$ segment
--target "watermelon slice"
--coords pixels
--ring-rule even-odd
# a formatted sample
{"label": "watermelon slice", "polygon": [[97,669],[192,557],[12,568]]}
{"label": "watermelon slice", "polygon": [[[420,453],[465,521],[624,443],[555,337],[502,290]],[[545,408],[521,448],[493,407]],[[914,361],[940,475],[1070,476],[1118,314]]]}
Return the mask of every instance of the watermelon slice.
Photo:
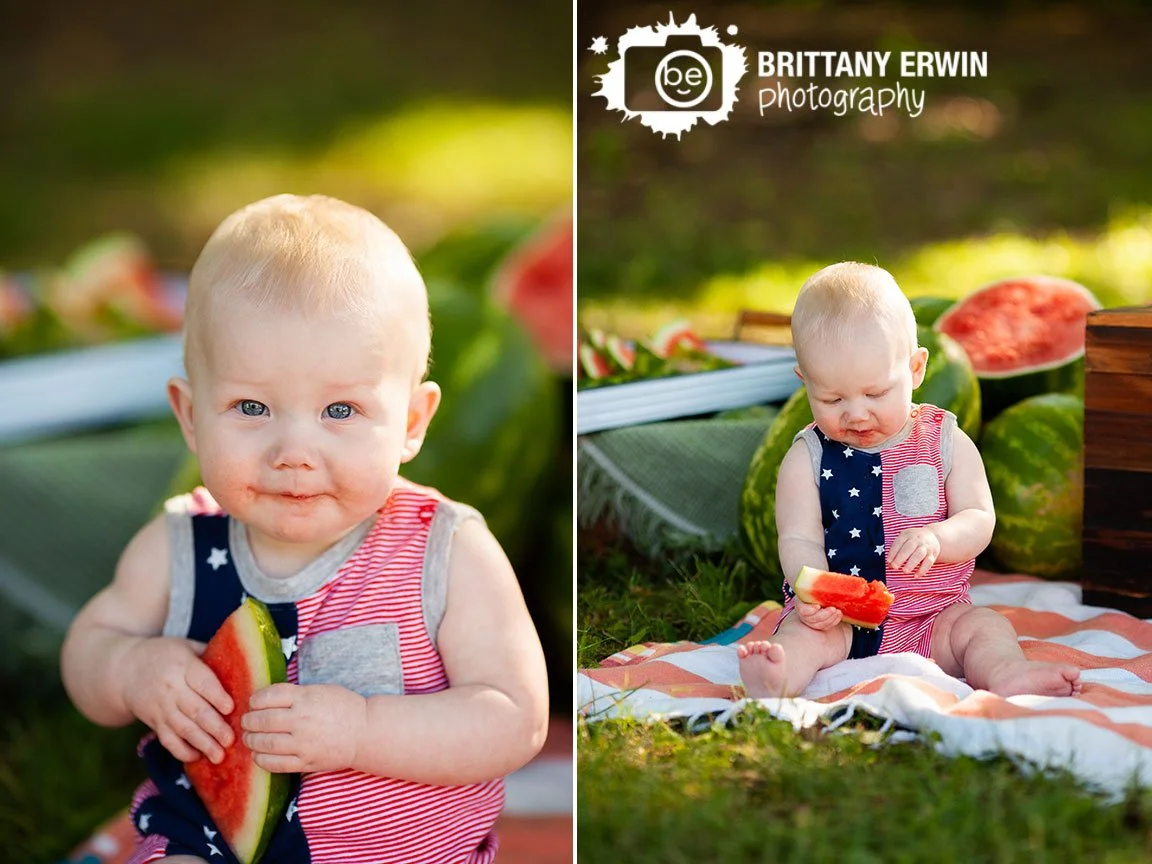
{"label": "watermelon slice", "polygon": [[591,380],[598,380],[608,377],[613,371],[610,363],[592,344],[584,343],[580,345],[579,354],[580,367],[584,375]]}
{"label": "watermelon slice", "polygon": [[632,369],[636,358],[636,349],[614,334],[607,337],[605,341],[604,350],[611,364],[617,369],[623,371],[628,371]]}
{"label": "watermelon slice", "polygon": [[225,750],[224,760],[217,766],[204,758],[185,764],[185,772],[223,837],[242,864],[253,864],[260,859],[287,804],[290,782],[288,775],[268,772],[255,764],[251,752],[244,744],[240,721],[254,692],[273,683],[286,682],[286,666],[279,635],[267,607],[249,596],[224,622],[208,644],[201,659],[213,670],[236,706],[227,718],[235,735],[233,744]]}
{"label": "watermelon slice", "polygon": [[989,420],[1005,408],[1028,397],[1049,392],[1082,392],[1086,321],[1088,313],[1102,306],[1087,288],[1069,280],[1047,276],[1030,276],[999,281],[982,287],[958,301],[935,322],[934,329],[955,339],[964,348],[981,383],[984,419]]}
{"label": "watermelon slice", "polygon": [[870,629],[876,629],[882,624],[894,600],[893,596],[882,582],[830,571],[823,571],[804,565],[792,586],[797,597],[804,602],[840,609],[846,622]]}
{"label": "watermelon slice", "polygon": [[661,327],[650,341],[650,347],[655,354],[662,358],[669,358],[680,350],[685,349],[696,352],[705,352],[706,348],[704,343],[694,332],[685,319],[677,319]]}

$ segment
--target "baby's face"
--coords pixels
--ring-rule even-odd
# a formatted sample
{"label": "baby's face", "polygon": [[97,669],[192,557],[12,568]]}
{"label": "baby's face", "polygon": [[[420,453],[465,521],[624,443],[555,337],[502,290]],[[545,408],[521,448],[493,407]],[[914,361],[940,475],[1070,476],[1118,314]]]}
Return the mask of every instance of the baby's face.
{"label": "baby's face", "polygon": [[815,421],[824,434],[833,439],[855,447],[876,447],[901,431],[910,416],[912,391],[923,381],[927,354],[923,347],[912,352],[904,340],[891,339],[880,330],[873,330],[851,346],[822,344],[810,346],[804,354],[803,375]]}
{"label": "baby's face", "polygon": [[349,323],[310,320],[296,313],[263,313],[238,304],[215,319],[203,342],[204,355],[196,361],[191,385],[192,409],[184,433],[198,458],[204,483],[224,509],[247,525],[252,542],[289,544],[318,553],[384,505],[395,481],[400,464],[415,454],[439,397],[435,384],[418,384],[415,359],[396,342]]}

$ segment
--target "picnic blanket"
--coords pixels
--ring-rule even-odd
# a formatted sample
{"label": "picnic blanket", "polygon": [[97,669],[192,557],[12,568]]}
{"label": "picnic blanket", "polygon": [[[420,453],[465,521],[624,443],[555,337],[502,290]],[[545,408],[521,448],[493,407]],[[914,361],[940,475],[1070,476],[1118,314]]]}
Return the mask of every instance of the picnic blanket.
{"label": "picnic blanket", "polygon": [[588,721],[611,717],[682,718],[698,724],[723,723],[755,701],[776,717],[791,721],[796,728],[815,726],[860,710],[917,734],[938,733],[937,750],[983,758],[1001,753],[1028,767],[1066,769],[1094,789],[1118,799],[1130,784],[1152,785],[1152,623],[1115,610],[1082,605],[1079,585],[977,571],[973,578],[972,603],[997,609],[1014,624],[1027,659],[1068,662],[1082,668],[1083,693],[1079,697],[1001,696],[974,690],[961,680],[946,675],[931,661],[908,652],[846,661],[819,672],[800,698],[745,700],[739,677],[736,644],[769,637],[780,614],[779,604],[763,602],[731,628],[706,641],[637,645],[607,658],[599,668],[578,671],[577,708]]}

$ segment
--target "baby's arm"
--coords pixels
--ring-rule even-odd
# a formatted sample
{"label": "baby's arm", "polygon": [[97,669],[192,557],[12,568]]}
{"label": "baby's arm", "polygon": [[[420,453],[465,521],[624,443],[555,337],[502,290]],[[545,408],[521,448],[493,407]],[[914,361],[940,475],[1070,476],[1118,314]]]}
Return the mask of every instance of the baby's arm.
{"label": "baby's arm", "polygon": [[[783,571],[790,585],[804,565],[824,570],[829,569],[824,544],[823,525],[818,488],[813,473],[811,457],[806,442],[798,439],[787,452],[779,470],[776,493],[776,516],[779,554]],[[796,609],[802,621],[813,629],[826,630],[840,623],[842,613],[834,608],[805,603],[796,598]]]}
{"label": "baby's arm", "polygon": [[953,432],[953,464],[945,483],[945,491],[949,514],[947,519],[924,527],[903,532],[894,541],[889,553],[889,563],[893,568],[924,574],[935,562],[952,563],[970,560],[983,552],[990,542],[995,524],[993,501],[982,460],[974,443],[958,426]]}
{"label": "baby's arm", "polygon": [[155,731],[166,748],[180,761],[193,761],[201,752],[218,762],[224,753],[219,745],[231,743],[232,731],[217,711],[228,713],[233,705],[213,673],[197,657],[203,646],[190,640],[160,637],[167,612],[169,591],[167,527],[163,513],[140,530],[122,554],[113,581],[83,607],[71,624],[61,652],[61,671],[65,688],[81,713],[100,725],[121,726],[139,718]]}
{"label": "baby's arm", "polygon": [[242,718],[246,743],[256,754],[256,764],[275,772],[353,769],[375,775],[439,785],[479,782],[503,776],[527,763],[542,747],[547,728],[548,690],[542,650],[511,567],[495,538],[478,520],[465,520],[455,532],[449,564],[447,607],[436,639],[449,681],[448,689],[429,694],[361,696],[336,685],[273,685],[252,695],[251,711]]}

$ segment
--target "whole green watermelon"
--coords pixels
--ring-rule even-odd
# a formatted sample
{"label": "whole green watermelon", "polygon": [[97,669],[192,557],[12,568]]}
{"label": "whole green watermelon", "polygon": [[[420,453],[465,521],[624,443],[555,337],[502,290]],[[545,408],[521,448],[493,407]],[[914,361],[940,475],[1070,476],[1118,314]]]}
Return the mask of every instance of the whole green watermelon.
{"label": "whole green watermelon", "polygon": [[[447,496],[476,507],[515,564],[524,548],[533,526],[543,479],[557,453],[561,405],[555,379],[520,326],[484,296],[443,283],[428,284],[433,334],[431,378],[441,386],[444,395],[419,455],[401,467],[401,474],[414,482],[434,487]],[[171,494],[187,491],[199,482],[199,471],[191,457],[173,481]],[[542,530],[551,530],[551,521],[545,518]]]}
{"label": "whole green watermelon", "polygon": [[783,578],[778,555],[778,536],[775,517],[777,477],[780,465],[796,434],[814,420],[805,389],[802,385],[783,405],[751,459],[742,489],[739,505],[739,519],[741,536],[747,556],[760,571],[770,576]]}
{"label": "whole green watermelon", "polygon": [[958,424],[974,441],[979,437],[981,425],[981,394],[979,381],[965,351],[955,340],[943,333],[938,333],[927,327],[921,326],[916,329],[920,346],[928,349],[929,355],[926,374],[921,386],[913,392],[913,401],[929,403],[950,411],[956,415]]}
{"label": "whole green watermelon", "polygon": [[1083,513],[1083,402],[1070,394],[1047,394],[1026,399],[1009,408],[987,424],[980,445],[996,512],[996,524],[990,550],[1000,565],[1012,571],[1055,579],[1078,578],[1081,568],[1081,537]]}
{"label": "whole green watermelon", "polygon": [[413,481],[435,487],[449,497],[477,507],[514,561],[528,536],[541,483],[557,451],[560,413],[559,394],[552,375],[526,332],[512,318],[486,298],[443,283],[429,284],[433,337],[431,379],[439,383],[444,395],[419,456],[400,468],[402,474]]}

